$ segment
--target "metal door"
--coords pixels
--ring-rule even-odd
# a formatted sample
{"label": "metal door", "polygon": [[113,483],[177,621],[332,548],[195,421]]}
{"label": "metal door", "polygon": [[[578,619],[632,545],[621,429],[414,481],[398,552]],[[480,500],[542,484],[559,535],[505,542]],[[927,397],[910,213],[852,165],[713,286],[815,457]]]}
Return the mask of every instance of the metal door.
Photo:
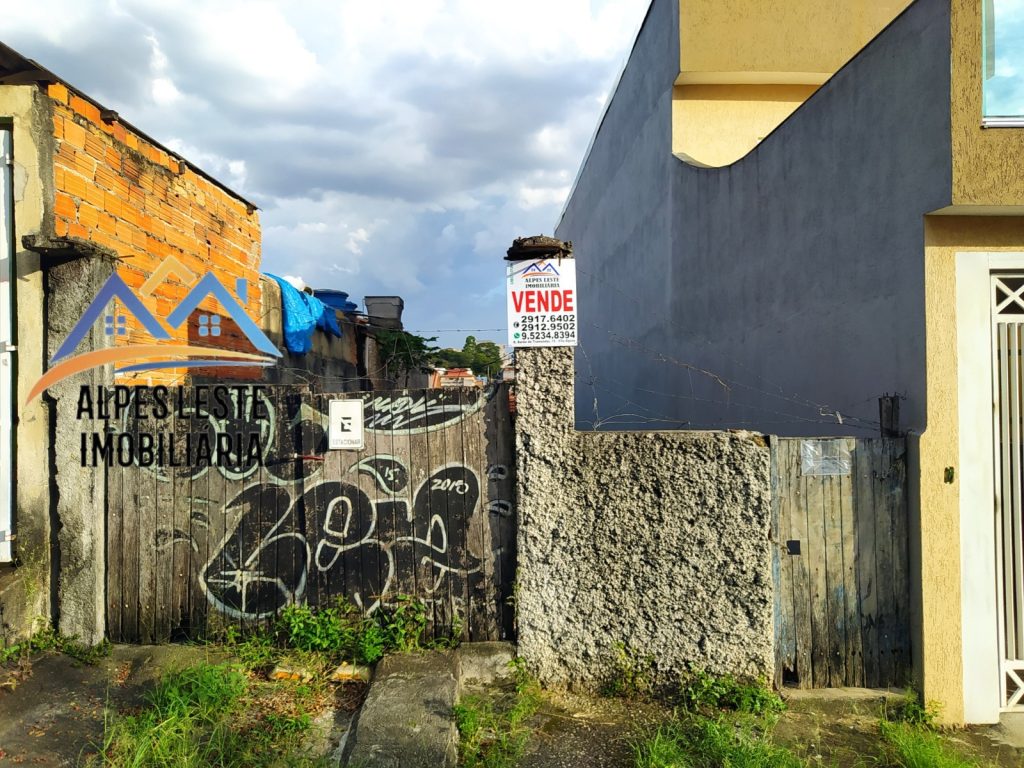
{"label": "metal door", "polygon": [[1001,707],[1008,710],[1024,710],[1024,481],[1024,368],[1021,361],[1024,348],[1024,273],[996,273],[991,277],[991,302],[993,364],[994,466],[996,513],[996,549],[1001,660],[1000,671]]}

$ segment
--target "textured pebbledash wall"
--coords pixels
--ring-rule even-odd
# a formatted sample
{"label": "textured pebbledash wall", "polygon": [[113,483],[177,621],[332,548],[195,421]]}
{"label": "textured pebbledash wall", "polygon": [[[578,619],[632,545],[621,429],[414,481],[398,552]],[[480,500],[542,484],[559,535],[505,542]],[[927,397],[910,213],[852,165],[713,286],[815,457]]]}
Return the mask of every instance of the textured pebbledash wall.
{"label": "textured pebbledash wall", "polygon": [[658,677],[664,682],[693,664],[712,672],[771,677],[773,666],[773,594],[769,540],[771,508],[769,450],[762,436],[714,432],[576,432],[573,425],[573,349],[567,348],[516,349],[517,402],[518,566],[516,593],[519,653],[546,684],[594,686],[606,678],[617,644],[623,644],[639,657],[653,656]]}

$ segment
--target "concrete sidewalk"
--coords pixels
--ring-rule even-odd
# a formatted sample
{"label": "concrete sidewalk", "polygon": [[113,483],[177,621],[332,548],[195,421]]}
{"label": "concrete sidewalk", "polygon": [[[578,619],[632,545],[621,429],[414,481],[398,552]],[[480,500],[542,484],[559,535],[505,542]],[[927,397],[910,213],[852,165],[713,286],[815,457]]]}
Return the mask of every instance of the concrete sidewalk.
{"label": "concrete sidewalk", "polygon": [[32,659],[29,670],[13,690],[0,689],[0,766],[17,764],[48,767],[77,766],[87,754],[93,754],[103,735],[105,705],[121,708],[141,705],[145,693],[163,672],[185,668],[206,661],[215,663],[225,660],[224,656],[200,646],[167,645],[163,646],[114,646],[108,656],[92,667],[64,655],[52,652]]}

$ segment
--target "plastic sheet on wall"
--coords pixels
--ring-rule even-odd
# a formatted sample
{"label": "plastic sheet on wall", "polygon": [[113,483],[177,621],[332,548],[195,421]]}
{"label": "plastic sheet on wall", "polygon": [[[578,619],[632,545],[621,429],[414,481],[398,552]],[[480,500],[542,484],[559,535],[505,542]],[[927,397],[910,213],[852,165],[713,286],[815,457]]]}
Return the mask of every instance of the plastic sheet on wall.
{"label": "plastic sheet on wall", "polygon": [[801,441],[801,474],[807,476],[832,476],[849,475],[851,471],[851,455],[846,441],[841,439],[835,440],[807,440]]}

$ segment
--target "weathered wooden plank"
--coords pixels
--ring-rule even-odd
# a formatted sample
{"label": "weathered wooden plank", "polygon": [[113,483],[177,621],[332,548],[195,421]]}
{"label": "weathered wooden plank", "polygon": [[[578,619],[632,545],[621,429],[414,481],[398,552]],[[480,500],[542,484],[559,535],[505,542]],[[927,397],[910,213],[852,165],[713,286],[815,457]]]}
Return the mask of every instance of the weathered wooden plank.
{"label": "weathered wooden plank", "polygon": [[123,471],[118,465],[106,469],[107,482],[106,505],[107,570],[105,577],[107,593],[107,635],[112,642],[124,642],[122,623],[122,613],[126,608],[123,590],[123,579],[126,571],[124,557],[123,503],[122,499]]}
{"label": "weathered wooden plank", "polygon": [[780,439],[772,437],[770,441],[770,476],[772,499],[772,563],[774,591],[775,674],[774,681],[776,689],[781,689],[787,680],[795,676],[795,664],[796,646],[794,630],[793,581],[793,556],[789,555],[786,543],[790,538],[790,521],[792,512],[786,479],[780,475]]}
{"label": "weathered wooden plank", "polygon": [[[139,595],[140,611],[139,626],[141,643],[156,643],[163,639],[157,636],[157,629],[159,566],[157,555],[158,520],[157,511],[157,485],[156,476],[152,471],[133,466],[128,470],[136,476],[137,499],[139,514],[139,548],[140,566]],[[136,423],[137,429],[144,430],[143,424]]]}
{"label": "weathered wooden plank", "polygon": [[[142,580],[142,567],[144,562],[140,555],[141,538],[140,533],[140,525],[142,517],[139,498],[139,474],[134,467],[125,467],[120,469],[122,476],[122,492],[123,514],[122,519],[123,541],[123,553],[122,560],[124,571],[122,578],[123,607],[121,621],[123,639],[130,642],[142,642],[143,638],[140,629],[140,584]],[[137,438],[138,429],[126,424],[125,430]]]}
{"label": "weathered wooden plank", "polygon": [[814,643],[811,573],[811,549],[808,539],[807,501],[805,494],[805,483],[800,471],[800,439],[781,439],[779,443],[780,477],[784,489],[782,495],[786,500],[790,511],[789,522],[789,540],[794,540],[800,548],[800,554],[789,557],[792,567],[793,591],[793,632],[795,648],[795,665],[797,684],[800,688],[812,688],[815,682],[812,655]]}
{"label": "weathered wooden plank", "polygon": [[851,473],[839,477],[839,510],[842,533],[843,574],[845,598],[846,671],[844,685],[849,686],[860,687],[864,685],[863,651],[861,635],[859,610],[860,602],[857,561],[857,535],[856,518],[853,501],[854,471],[854,458],[856,451],[857,440],[850,438],[844,440],[846,449],[851,459]]}
{"label": "weathered wooden plank", "polygon": [[876,564],[876,537],[875,486],[874,482],[876,441],[868,439],[857,440],[853,458],[853,500],[856,523],[857,579],[859,595],[859,610],[858,623],[862,651],[863,685],[876,688],[881,684],[879,676],[878,611]]}
{"label": "weathered wooden plank", "polygon": [[407,431],[390,428],[388,432],[392,448],[391,453],[396,462],[393,486],[395,490],[392,495],[394,516],[394,531],[395,541],[392,550],[395,568],[392,591],[396,595],[418,595],[417,582],[417,563],[415,557],[415,542],[414,507],[417,487],[425,478],[425,471],[421,465],[415,463],[411,437]]}
{"label": "weathered wooden plank", "polygon": [[[170,600],[171,632],[172,639],[192,639],[189,624],[190,612],[190,595],[189,584],[193,543],[190,518],[191,508],[191,495],[190,482],[183,482],[179,475],[179,468],[167,466],[162,469],[164,480],[171,488],[172,504],[170,517],[172,530],[171,559],[170,567],[172,571]],[[166,422],[166,429],[178,440],[184,441],[190,420],[171,411]]]}
{"label": "weathered wooden plank", "polygon": [[[156,521],[154,532],[155,538],[155,579],[154,634],[157,642],[167,642],[171,640],[172,628],[177,625],[178,619],[174,606],[173,595],[176,569],[175,564],[176,533],[174,491],[174,483],[166,476],[164,468],[156,467],[149,470],[154,480],[155,502],[154,516]],[[154,429],[163,429],[163,425],[154,425]],[[173,428],[173,419],[169,424]]]}
{"label": "weathered wooden plank", "polygon": [[892,637],[893,672],[892,685],[900,685],[911,673],[911,655],[909,626],[910,620],[909,559],[908,517],[906,483],[906,450],[905,441],[901,439],[890,439],[885,441],[890,465],[888,504],[890,504],[893,523],[893,585],[895,609]]}
{"label": "weathered wooden plank", "polygon": [[875,476],[874,481],[876,524],[875,528],[876,544],[877,612],[879,668],[879,681],[882,686],[893,685],[895,673],[893,651],[895,620],[898,610],[892,578],[895,567],[893,561],[893,538],[894,530],[892,506],[890,502],[889,475],[891,470],[889,453],[885,449],[884,443],[880,443],[874,453]]}
{"label": "weathered wooden plank", "polygon": [[[811,598],[810,605],[812,637],[811,652],[813,687],[826,687],[830,684],[831,639],[829,610],[831,602],[828,594],[826,516],[823,480],[821,476],[801,474],[801,480],[807,523],[807,563]],[[800,449],[798,444],[797,455]]]}
{"label": "weathered wooden plank", "polygon": [[[278,508],[281,503],[296,503],[289,495],[274,494],[267,491],[275,485],[274,467],[267,467],[266,459],[272,445],[271,425],[277,424],[273,400],[276,399],[272,396],[261,403],[258,412],[264,417],[259,420],[251,417],[255,427],[259,429],[264,460],[260,462],[254,472],[237,486],[237,490],[252,487],[261,489],[257,502],[257,523],[262,531],[271,531],[285,511]],[[276,614],[266,616],[255,622],[255,627],[270,627],[276,618]],[[307,584],[314,579],[315,567],[307,575]],[[311,551],[315,551],[315,541],[306,539]]]}
{"label": "weathered wooden plank", "polygon": [[499,640],[497,612],[497,593],[494,582],[494,557],[490,541],[491,520],[489,511],[492,501],[496,499],[499,480],[492,478],[488,458],[487,441],[492,422],[495,403],[500,394],[500,390],[495,392],[485,406],[472,419],[464,434],[467,462],[478,475],[481,486],[481,495],[469,521],[468,548],[477,565],[478,573],[468,575],[469,587],[469,601],[466,626],[463,633],[463,640]]}
{"label": "weathered wooden plank", "polygon": [[[413,436],[412,444],[416,464],[422,467],[424,479],[417,492],[414,509],[416,536],[414,555],[416,566],[416,580],[420,598],[428,602],[427,637],[434,637],[436,625],[444,618],[439,614],[438,605],[442,598],[434,564],[435,544],[440,548],[441,532],[439,526],[443,524],[443,516],[445,501],[432,487],[436,464],[443,463],[444,449],[440,429],[429,429]],[[424,396],[423,390],[410,391],[410,396],[416,398]]]}
{"label": "weathered wooden plank", "polygon": [[844,592],[843,547],[843,533],[839,511],[839,478],[834,475],[821,475],[821,501],[824,538],[825,604],[826,621],[825,650],[828,668],[827,686],[835,688],[842,687],[846,678],[846,596]]}
{"label": "weathered wooden plank", "polygon": [[[481,466],[483,462],[476,445],[483,426],[483,413],[478,411],[460,421],[453,432],[458,436],[455,459],[465,469],[467,483],[471,485],[464,494],[456,495],[450,508],[453,529],[458,530],[458,540],[453,548],[456,552],[457,570],[450,574],[453,579],[452,589],[453,617],[458,620],[449,627],[449,632],[458,628],[461,635],[467,633],[471,624],[483,625],[483,619],[478,616],[474,622],[473,607],[485,602],[483,589],[483,561],[479,553],[478,546],[480,538],[474,526],[479,517],[487,492],[486,470]],[[475,403],[484,394],[478,389],[466,389],[463,394],[463,405],[468,406]]]}
{"label": "weathered wooden plank", "polygon": [[496,594],[500,639],[512,639],[515,635],[515,609],[513,603],[513,588],[515,576],[516,544],[515,473],[513,424],[509,407],[509,385],[503,383],[492,405],[492,426],[486,433],[487,445],[488,469],[494,468],[498,475],[496,482],[496,495],[488,509],[488,519],[490,526],[490,545],[494,560],[494,587]]}
{"label": "weathered wooden plank", "polygon": [[[330,554],[319,547],[324,538],[322,527],[326,511],[329,505],[329,499],[321,496],[320,489],[327,490],[322,484],[315,489],[299,489],[305,492],[293,502],[298,505],[296,517],[300,525],[310,556],[303,594],[297,598],[311,606],[327,607],[331,606],[330,591],[326,571],[320,568],[320,564],[329,562]],[[341,478],[345,471],[343,451],[325,450],[322,455],[321,483],[328,477]],[[329,402],[337,396],[310,393],[308,403],[315,415],[327,414],[329,407]],[[261,508],[261,520],[264,513]]]}
{"label": "weathered wooden plank", "polygon": [[[379,603],[387,578],[388,570],[382,535],[387,536],[389,526],[383,525],[377,509],[371,500],[376,498],[379,491],[377,483],[364,485],[369,492],[363,513],[366,521],[364,531],[368,541],[362,548],[364,552],[364,569],[361,585],[365,609],[370,610]],[[372,432],[364,435],[364,449],[351,455],[356,461],[373,460],[378,454],[378,433]]]}
{"label": "weathered wooden plank", "polygon": [[[187,476],[188,482],[190,515],[189,522],[193,541],[190,568],[189,600],[190,612],[189,626],[194,637],[198,639],[206,636],[209,605],[207,594],[202,587],[202,578],[211,556],[211,548],[218,542],[210,542],[216,534],[211,525],[217,509],[210,498],[210,469],[204,462],[193,466]],[[195,434],[200,428],[202,421],[194,415],[195,397],[194,389],[189,388],[184,395],[187,426],[190,433]]]}

